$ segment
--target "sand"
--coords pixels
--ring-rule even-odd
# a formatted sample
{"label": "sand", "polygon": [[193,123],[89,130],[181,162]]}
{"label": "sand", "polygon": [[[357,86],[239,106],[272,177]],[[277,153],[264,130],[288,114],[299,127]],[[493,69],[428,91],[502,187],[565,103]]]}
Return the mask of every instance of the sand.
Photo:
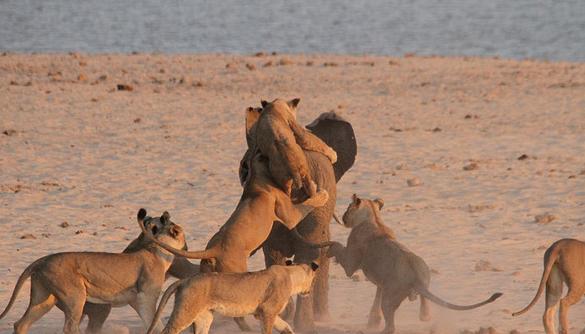
{"label": "sand", "polygon": [[[404,302],[396,317],[399,333],[452,333],[492,326],[501,334],[513,330],[542,333],[543,298],[528,314],[513,319],[510,313],[526,305],[534,294],[541,274],[543,252],[553,241],[565,237],[583,238],[585,195],[585,64],[476,58],[269,55],[251,56],[213,55],[163,55],[7,54],[0,56],[0,225],[4,228],[0,249],[0,308],[5,306],[18,276],[30,262],[51,252],[84,250],[120,252],[137,233],[134,216],[141,206],[153,214],[168,210],[175,221],[186,228],[190,249],[202,248],[235,207],[241,193],[237,175],[238,162],[245,149],[243,110],[263,99],[300,97],[299,121],[307,124],[323,112],[334,110],[352,122],[358,142],[358,160],[338,185],[337,213],[343,213],[352,193],[385,199],[383,218],[403,243],[424,258],[435,271],[430,288],[437,294],[456,303],[474,303],[499,290],[505,294],[499,301],[474,311],[456,312],[433,307],[434,319],[429,323],[418,322],[418,302]],[[373,332],[366,330],[367,315],[374,295],[374,286],[360,275],[349,280],[338,265],[332,265],[330,283],[331,321],[318,323],[318,332],[326,334]],[[112,333],[142,333],[140,320],[131,308],[115,309],[107,322]],[[33,326],[31,333],[60,333],[64,316],[56,308]],[[10,314],[0,322],[0,333],[9,333],[28,303],[28,282]],[[582,302],[570,309],[572,332],[581,331],[585,318]],[[212,333],[237,333],[232,321],[217,317]],[[332,224],[333,239],[345,242],[349,231]],[[250,260],[250,269],[261,269],[264,263],[261,253]],[[548,223],[536,223],[535,216],[553,215]]]}

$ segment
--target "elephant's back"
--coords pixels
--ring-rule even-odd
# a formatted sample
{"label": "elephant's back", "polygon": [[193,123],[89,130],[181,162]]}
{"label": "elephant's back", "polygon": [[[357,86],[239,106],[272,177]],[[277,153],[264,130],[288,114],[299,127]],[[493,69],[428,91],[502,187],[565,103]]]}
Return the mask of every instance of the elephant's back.
{"label": "elephant's back", "polygon": [[325,206],[316,209],[311,213],[326,215],[326,219],[331,220],[336,201],[336,186],[337,186],[334,169],[328,158],[323,154],[315,152],[305,151],[311,174],[311,176],[319,189],[324,189],[329,193],[329,198]]}

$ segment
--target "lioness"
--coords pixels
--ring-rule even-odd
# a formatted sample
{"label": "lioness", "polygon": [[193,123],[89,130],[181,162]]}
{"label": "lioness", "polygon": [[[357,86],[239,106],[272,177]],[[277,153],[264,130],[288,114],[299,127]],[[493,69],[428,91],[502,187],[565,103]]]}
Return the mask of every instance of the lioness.
{"label": "lioness", "polygon": [[[173,260],[173,255],[152,243],[150,246],[132,253],[72,252],[52,254],[39,259],[27,267],[18,279],[10,300],[0,319],[6,315],[14,303],[18,293],[27,278],[31,278],[30,304],[22,318],[13,325],[16,334],[26,333],[31,325],[45,314],[57,303],[65,314],[64,333],[79,333],[79,326],[85,302],[109,304],[116,306],[129,305],[133,307],[148,327],[151,323],[156,309],[156,303],[165,280],[165,274]],[[185,238],[182,228],[170,221],[170,216],[166,211],[159,219],[164,223],[161,231],[155,237],[156,239],[182,249],[185,245]],[[147,211],[141,208],[137,215],[140,222],[145,218]],[[157,326],[162,329],[160,321]]]}
{"label": "lioness", "polygon": [[319,152],[327,156],[332,163],[337,162],[337,155],[335,151],[316,136],[297,123],[296,118],[296,109],[301,99],[297,98],[287,102],[278,98],[271,102],[261,101],[262,108],[249,108],[246,117],[248,146],[258,150],[268,158],[269,171],[278,186],[290,197],[293,187],[297,189],[302,188],[309,197],[316,196],[316,185],[311,177],[307,160],[303,150]]}
{"label": "lioness", "polygon": [[[103,326],[111,310],[111,305],[107,304],[99,304],[86,302],[83,310],[83,314],[88,316],[88,324],[86,330],[86,334],[92,334],[101,332]],[[200,268],[198,264],[194,264],[182,257],[175,257],[170,267],[167,272],[166,276],[172,276],[180,279],[190,277],[200,272]],[[146,216],[143,220],[144,227],[153,234],[156,235],[163,230],[164,225],[169,222],[163,218]],[[144,238],[142,231],[139,236],[130,242],[130,243],[123,251],[123,253],[130,253],[138,251],[149,246],[152,242]],[[185,243],[185,249],[188,247]]]}
{"label": "lioness", "polygon": [[[544,257],[544,269],[540,283],[536,295],[526,308],[512,314],[516,316],[523,314],[536,304],[542,293],[546,284],[546,302],[545,311],[543,315],[543,323],[547,334],[556,334],[554,320],[554,316],[559,305],[560,305],[559,316],[560,333],[564,334],[568,333],[568,311],[569,307],[578,302],[585,293],[585,243],[581,241],[573,239],[561,239],[552,244],[546,251]],[[566,296],[561,299],[563,288],[563,281],[568,287],[568,292]]]}
{"label": "lioness", "polygon": [[175,293],[174,307],[168,323],[161,334],[177,334],[194,322],[197,329],[197,334],[207,334],[213,319],[212,311],[228,316],[244,316],[252,313],[261,321],[262,333],[272,333],[273,326],[282,333],[293,333],[291,327],[278,315],[283,311],[292,295],[297,294],[304,294],[309,293],[318,265],[313,263],[310,265],[304,264],[284,266],[274,265],[262,271],[247,273],[205,273],[173,283],[164,293],[159,304],[153,323],[146,334],[152,334],[155,327],[170,296]]}
{"label": "lioness", "polygon": [[[249,177],[245,184],[243,193],[237,207],[228,220],[211,239],[206,250],[196,251],[189,251],[181,250],[154,239],[151,240],[173,254],[187,258],[200,259],[214,259],[214,271],[225,272],[246,272],[248,257],[261,246],[271,232],[274,221],[279,221],[292,230],[309,213],[315,208],[324,205],[328,199],[328,193],[324,190],[319,191],[315,196],[299,204],[293,204],[289,196],[279,188],[275,186],[268,172],[263,156],[257,153],[252,159],[251,163],[252,167]],[[142,224],[139,225],[147,238],[151,238]]]}
{"label": "lioness", "polygon": [[395,333],[394,316],[395,312],[405,298],[419,294],[421,299],[420,317],[423,321],[430,319],[429,309],[427,299],[442,306],[456,310],[467,310],[476,308],[492,302],[503,294],[496,293],[486,300],[477,304],[465,306],[455,305],[445,301],[431,293],[428,289],[430,281],[430,271],[424,260],[409,250],[393,238],[390,230],[383,224],[380,214],[380,210],[383,204],[381,200],[374,200],[360,199],[354,194],[347,210],[342,217],[345,226],[352,229],[346,247],[337,242],[332,242],[327,256],[336,258],[337,262],[341,264],[348,276],[353,275],[358,269],[362,269],[367,278],[375,284],[381,292],[381,306],[386,323],[383,333]]}

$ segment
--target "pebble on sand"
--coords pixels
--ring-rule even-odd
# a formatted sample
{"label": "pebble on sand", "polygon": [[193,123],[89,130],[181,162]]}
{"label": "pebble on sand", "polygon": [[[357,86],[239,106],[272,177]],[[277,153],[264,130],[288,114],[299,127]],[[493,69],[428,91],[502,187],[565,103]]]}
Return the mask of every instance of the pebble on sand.
{"label": "pebble on sand", "polygon": [[126,84],[117,84],[117,90],[120,91],[132,91],[134,90],[133,86]]}
{"label": "pebble on sand", "polygon": [[547,224],[557,219],[557,217],[549,213],[543,213],[545,214],[536,215],[535,218],[535,222],[539,224]]}
{"label": "pebble on sand", "polygon": [[485,260],[479,260],[475,265],[475,266],[474,270],[477,272],[487,271],[496,272],[502,272],[503,270],[492,265],[489,261]]}
{"label": "pebble on sand", "polygon": [[473,162],[469,164],[464,166],[463,169],[463,170],[467,171],[470,171],[479,169],[479,165],[477,163]]}
{"label": "pebble on sand", "polygon": [[410,187],[414,187],[422,185],[423,183],[419,178],[415,177],[413,178],[411,178],[407,179],[407,185]]}

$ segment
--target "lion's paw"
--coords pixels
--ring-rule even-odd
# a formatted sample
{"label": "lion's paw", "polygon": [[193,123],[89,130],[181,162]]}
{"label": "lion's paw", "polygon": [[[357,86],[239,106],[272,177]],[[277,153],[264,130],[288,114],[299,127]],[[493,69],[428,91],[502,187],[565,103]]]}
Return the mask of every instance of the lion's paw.
{"label": "lion's paw", "polygon": [[330,150],[327,155],[328,159],[330,160],[332,164],[335,164],[337,161],[337,154],[335,150],[331,149]]}
{"label": "lion's paw", "polygon": [[328,200],[329,196],[327,191],[325,190],[319,190],[315,195],[307,199],[303,204],[309,206],[316,208],[324,206]]}

